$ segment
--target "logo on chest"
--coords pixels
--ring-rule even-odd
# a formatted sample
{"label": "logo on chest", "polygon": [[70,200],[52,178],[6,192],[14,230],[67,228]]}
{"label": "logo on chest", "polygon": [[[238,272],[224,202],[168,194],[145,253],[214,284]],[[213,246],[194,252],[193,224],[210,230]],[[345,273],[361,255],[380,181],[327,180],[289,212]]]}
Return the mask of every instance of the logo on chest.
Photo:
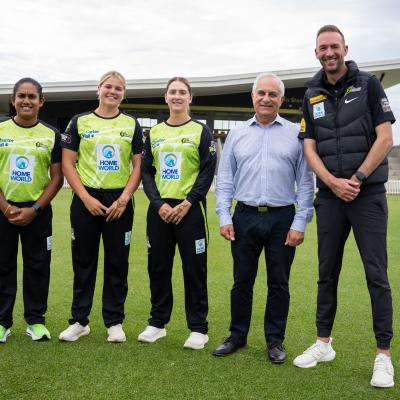
{"label": "logo on chest", "polygon": [[314,119],[316,119],[324,117],[325,115],[324,103],[322,102],[318,103],[313,105],[313,115]]}
{"label": "logo on chest", "polygon": [[120,151],[119,144],[97,144],[97,170],[105,172],[116,172],[120,170]]}
{"label": "logo on chest", "polygon": [[159,158],[160,162],[161,180],[170,181],[176,181],[180,180],[181,176],[181,152],[160,152]]}
{"label": "logo on chest", "polygon": [[25,155],[11,154],[9,160],[10,158],[10,164],[9,181],[14,182],[32,183],[33,181],[35,158],[34,156]]}

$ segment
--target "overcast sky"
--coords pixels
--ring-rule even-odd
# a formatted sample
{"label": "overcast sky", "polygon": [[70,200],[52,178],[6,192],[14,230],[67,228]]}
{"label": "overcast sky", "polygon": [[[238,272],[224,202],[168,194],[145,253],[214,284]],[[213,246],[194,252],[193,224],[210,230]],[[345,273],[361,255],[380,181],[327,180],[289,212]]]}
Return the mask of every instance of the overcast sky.
{"label": "overcast sky", "polygon": [[[113,2],[109,0],[28,0],[2,0],[2,20],[0,27],[0,83],[12,83],[24,76],[31,76],[42,82],[57,81],[97,80],[106,70],[117,69],[128,79],[170,77],[178,74],[188,77],[249,73],[319,66],[314,54],[316,32],[320,26],[330,23],[338,25],[345,35],[349,50],[348,59],[362,62],[400,59],[400,4],[396,0],[310,1],[279,0],[200,0],[195,2],[188,0],[117,0]],[[396,116],[400,120],[400,85],[386,91]],[[396,143],[400,143],[400,122],[395,127]]]}

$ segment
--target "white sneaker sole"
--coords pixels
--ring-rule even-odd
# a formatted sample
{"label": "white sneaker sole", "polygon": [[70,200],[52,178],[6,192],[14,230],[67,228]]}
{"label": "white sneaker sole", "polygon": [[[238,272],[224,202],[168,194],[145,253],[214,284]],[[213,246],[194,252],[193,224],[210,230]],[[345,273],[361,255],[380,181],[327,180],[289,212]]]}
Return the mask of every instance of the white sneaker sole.
{"label": "white sneaker sole", "polygon": [[51,336],[49,335],[37,336],[28,328],[26,330],[26,335],[28,335],[34,341],[46,340],[50,340],[51,338]]}
{"label": "white sneaker sole", "polygon": [[148,343],[153,343],[162,338],[166,336],[166,334],[167,334],[165,329],[163,329],[155,335],[151,337],[148,336],[143,334],[144,333],[139,334],[138,338],[137,339],[138,341]]}
{"label": "white sneaker sole", "polygon": [[387,384],[380,384],[376,382],[375,383],[371,380],[370,382],[371,386],[381,388],[389,388],[394,387],[394,381],[391,382]]}
{"label": "white sneaker sole", "polygon": [[112,337],[108,336],[107,341],[110,343],[121,343],[126,342],[126,337],[121,337],[115,338],[117,337]]}
{"label": "white sneaker sole", "polygon": [[328,362],[334,360],[336,356],[336,352],[333,350],[325,356],[319,360],[314,360],[311,362],[307,364],[300,364],[296,363],[296,358],[293,362],[293,364],[297,367],[307,369],[307,368],[311,368],[317,366],[318,363],[323,362]]}
{"label": "white sneaker sole", "polygon": [[90,327],[87,325],[82,332],[72,337],[69,337],[63,336],[62,332],[59,336],[59,340],[61,341],[72,342],[76,341],[81,337],[86,336],[90,334]]}
{"label": "white sneaker sole", "polygon": [[196,344],[188,341],[188,340],[184,343],[183,347],[187,349],[198,350],[204,349],[205,345],[208,343],[209,339],[207,337],[207,340],[203,343],[199,345]]}
{"label": "white sneaker sole", "polygon": [[4,343],[8,340],[7,339],[11,334],[11,330],[9,329],[7,329],[3,337],[3,338],[0,339],[0,343]]}

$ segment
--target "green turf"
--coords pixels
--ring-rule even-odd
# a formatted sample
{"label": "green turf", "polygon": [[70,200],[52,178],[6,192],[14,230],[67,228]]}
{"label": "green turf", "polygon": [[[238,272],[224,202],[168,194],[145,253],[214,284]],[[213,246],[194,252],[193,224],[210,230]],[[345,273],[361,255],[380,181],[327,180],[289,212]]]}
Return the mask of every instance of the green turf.
{"label": "green turf", "polygon": [[[149,309],[149,286],[146,263],[145,212],[148,203],[141,191],[136,197],[136,212],[130,261],[129,291],[126,307],[126,320],[124,326],[129,340],[123,344],[110,344],[106,342],[106,333],[101,317],[102,261],[101,257],[94,306],[91,315],[91,334],[75,343],[59,343],[56,336],[67,326],[72,292],[72,272],[70,256],[69,206],[71,195],[70,190],[62,190],[54,202],[53,259],[47,325],[54,338],[49,342],[34,343],[24,333],[26,327],[23,318],[21,282],[14,311],[14,324],[9,342],[0,345],[0,399],[269,399],[400,399],[400,384],[392,389],[379,390],[369,387],[374,355],[374,344],[369,299],[362,266],[352,238],[348,241],[339,290],[339,308],[333,333],[335,349],[338,355],[335,361],[307,370],[298,369],[291,365],[291,360],[313,342],[317,271],[315,222],[308,226],[305,243],[299,247],[292,270],[291,283],[292,300],[285,344],[289,361],[281,366],[271,365],[266,359],[262,325],[266,291],[265,263],[261,261],[255,292],[252,325],[247,348],[228,358],[218,359],[211,356],[209,352],[228,334],[229,318],[229,294],[232,283],[232,265],[229,246],[219,235],[213,193],[209,197],[209,215],[210,237],[209,256],[210,342],[204,351],[183,350],[182,346],[188,334],[184,316],[183,287],[180,259],[176,258],[174,273],[175,304],[171,322],[167,325],[168,336],[152,345],[138,343],[135,338],[146,325]],[[399,233],[400,210],[399,198],[389,197],[390,212],[389,235],[389,264],[395,311],[394,328],[399,331],[398,311],[399,307]],[[398,337],[393,342],[394,367],[400,372]],[[21,281],[21,264],[19,264],[19,281]]]}

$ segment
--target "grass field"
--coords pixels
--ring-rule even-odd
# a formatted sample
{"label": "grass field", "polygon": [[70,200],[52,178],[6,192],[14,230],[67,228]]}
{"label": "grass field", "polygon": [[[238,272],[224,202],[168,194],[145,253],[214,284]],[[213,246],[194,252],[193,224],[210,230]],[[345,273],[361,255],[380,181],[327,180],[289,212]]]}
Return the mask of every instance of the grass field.
{"label": "grass field", "polygon": [[[375,342],[372,330],[370,303],[361,262],[352,236],[347,244],[339,291],[339,307],[333,334],[337,359],[309,370],[296,369],[291,360],[313,342],[315,331],[314,321],[316,298],[317,258],[315,221],[309,225],[305,243],[299,247],[292,269],[291,284],[291,306],[285,344],[289,362],[279,366],[270,364],[266,359],[263,331],[263,317],[266,294],[265,262],[261,260],[255,291],[252,325],[247,348],[228,358],[215,358],[209,353],[228,335],[229,317],[229,294],[232,283],[232,265],[229,244],[219,237],[217,218],[214,212],[215,202],[213,193],[209,195],[208,212],[210,232],[209,261],[209,311],[210,342],[204,351],[184,350],[182,346],[188,334],[184,315],[183,286],[180,258],[176,257],[174,276],[175,305],[171,321],[167,327],[168,336],[152,345],[138,343],[135,338],[146,325],[149,309],[149,286],[146,261],[145,214],[148,202],[142,191],[137,194],[133,238],[130,257],[129,292],[126,304],[126,319],[124,327],[129,340],[123,344],[110,344],[106,342],[106,333],[101,317],[102,262],[101,258],[94,304],[91,316],[91,334],[75,343],[60,343],[57,339],[59,332],[65,328],[69,317],[72,293],[72,270],[70,258],[69,190],[63,189],[53,203],[54,214],[53,255],[47,324],[54,338],[48,342],[33,342],[24,333],[26,326],[23,317],[21,283],[15,305],[13,333],[6,344],[0,345],[0,398],[5,399],[274,399],[400,399],[400,383],[393,389],[374,389],[369,386],[373,363]],[[394,302],[394,328],[396,334],[400,329],[398,316],[400,279],[399,268],[400,251],[399,240],[400,207],[399,198],[389,197],[390,217],[388,242],[390,275]],[[399,342],[396,336],[392,347],[396,372],[400,374]]]}

